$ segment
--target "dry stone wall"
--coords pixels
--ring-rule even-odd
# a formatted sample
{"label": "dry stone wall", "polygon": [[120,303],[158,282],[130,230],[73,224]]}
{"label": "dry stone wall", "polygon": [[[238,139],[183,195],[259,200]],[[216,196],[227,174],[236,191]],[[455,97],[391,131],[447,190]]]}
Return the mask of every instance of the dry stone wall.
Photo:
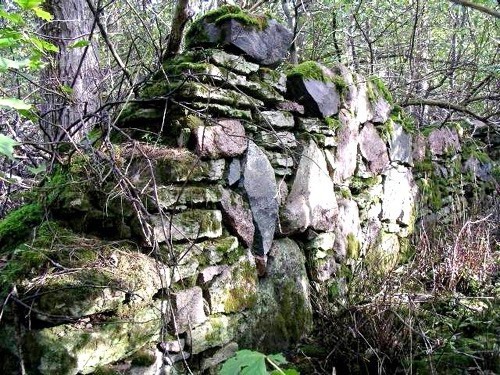
{"label": "dry stone wall", "polygon": [[[461,148],[456,129],[435,129],[427,135],[413,135],[402,111],[394,107],[389,93],[378,79],[363,77],[341,66],[329,68],[308,61],[290,70],[274,69],[284,57],[292,34],[274,21],[259,19],[252,23],[240,16],[221,19],[212,14],[194,24],[188,35],[188,52],[164,62],[163,67],[141,90],[141,100],[123,108],[118,126],[135,141],[116,145],[118,162],[139,193],[149,213],[141,219],[134,214],[133,203],[80,182],[66,185],[51,203],[52,222],[45,223],[31,242],[31,248],[55,258],[56,265],[26,272],[17,280],[16,298],[23,303],[8,310],[1,330],[4,361],[4,374],[17,367],[20,352],[30,373],[53,374],[92,373],[108,365],[128,374],[159,374],[182,370],[186,363],[195,374],[210,371],[240,348],[255,348],[265,352],[284,350],[312,329],[311,291],[343,282],[341,268],[369,261],[369,272],[388,272],[398,261],[417,222],[417,182],[425,194],[428,185],[449,177],[449,161]],[[491,182],[492,167],[471,150],[466,158],[464,150],[456,173],[470,170],[473,177]],[[448,204],[440,185],[438,192],[425,195],[422,217],[445,215]],[[8,259],[13,268],[28,258],[29,248],[20,248]],[[48,232],[58,239],[57,258],[42,234]],[[21,310],[34,324],[17,321]]]}

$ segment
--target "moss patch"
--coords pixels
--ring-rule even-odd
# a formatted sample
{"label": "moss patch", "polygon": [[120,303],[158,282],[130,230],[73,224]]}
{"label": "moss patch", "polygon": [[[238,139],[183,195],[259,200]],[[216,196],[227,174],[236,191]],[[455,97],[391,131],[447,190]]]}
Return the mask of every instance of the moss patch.
{"label": "moss patch", "polygon": [[349,233],[347,236],[347,245],[346,254],[348,259],[358,259],[360,254],[360,250],[361,246],[359,241],[353,233]]}
{"label": "moss patch", "polygon": [[4,219],[0,221],[0,253],[4,253],[28,237],[34,227],[42,222],[44,215],[44,208],[38,203],[33,203],[24,206],[8,214]]}
{"label": "moss patch", "polygon": [[[377,76],[371,76],[370,78],[369,76],[367,87],[368,85],[368,96],[371,101],[375,100],[377,95],[373,92],[374,88],[388,103],[393,103],[393,98],[390,92],[381,78]],[[370,94],[371,91],[371,96]]]}
{"label": "moss patch", "polygon": [[304,79],[308,79],[315,80],[323,82],[333,82],[333,78],[325,74],[325,72],[319,64],[313,61],[307,61],[293,67],[288,73],[286,77],[291,78],[296,77],[300,77]]}

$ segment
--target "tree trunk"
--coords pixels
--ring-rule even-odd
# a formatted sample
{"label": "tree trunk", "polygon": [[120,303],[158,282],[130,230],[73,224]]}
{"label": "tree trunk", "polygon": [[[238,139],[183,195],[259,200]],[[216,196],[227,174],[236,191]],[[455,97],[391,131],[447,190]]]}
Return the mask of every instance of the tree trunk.
{"label": "tree trunk", "polygon": [[171,26],[171,30],[166,50],[166,56],[169,57],[173,56],[179,53],[181,45],[183,34],[184,29],[187,22],[192,16],[192,12],[189,8],[189,0],[178,0],[177,3]]}
{"label": "tree trunk", "polygon": [[91,43],[87,46],[71,48],[75,42],[91,40],[91,36],[95,27],[94,19],[85,1],[79,0],[48,0],[45,4],[46,9],[54,16],[54,21],[44,26],[44,31],[47,38],[58,47],[59,51],[44,70],[42,76],[42,85],[48,89],[44,95],[41,125],[48,139],[53,142],[66,141],[72,141],[76,142],[82,139],[93,125],[85,116],[95,110],[99,105],[98,82],[99,70],[96,50]]}

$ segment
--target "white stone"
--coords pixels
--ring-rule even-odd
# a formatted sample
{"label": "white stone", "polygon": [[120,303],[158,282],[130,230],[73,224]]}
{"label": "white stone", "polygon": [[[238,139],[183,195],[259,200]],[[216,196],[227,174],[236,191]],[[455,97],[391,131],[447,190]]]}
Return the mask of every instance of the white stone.
{"label": "white stone", "polygon": [[396,162],[404,163],[409,165],[413,165],[412,148],[412,136],[405,132],[403,128],[400,124],[387,120],[392,122],[392,130],[390,136],[389,143],[390,157],[391,161]]}
{"label": "white stone", "polygon": [[308,228],[325,231],[331,231],[335,224],[335,219],[337,212],[337,204],[334,189],[333,182],[329,174],[324,154],[318,147],[315,142],[311,140],[308,145],[304,148],[291,190],[282,213],[282,230],[286,233],[300,232],[304,231]]}
{"label": "white stone", "polygon": [[417,188],[414,182],[411,171],[404,167],[390,168],[386,174],[384,184],[384,191],[382,199],[382,221],[384,221],[406,225],[412,224],[413,213],[415,204],[415,197],[417,192]]}

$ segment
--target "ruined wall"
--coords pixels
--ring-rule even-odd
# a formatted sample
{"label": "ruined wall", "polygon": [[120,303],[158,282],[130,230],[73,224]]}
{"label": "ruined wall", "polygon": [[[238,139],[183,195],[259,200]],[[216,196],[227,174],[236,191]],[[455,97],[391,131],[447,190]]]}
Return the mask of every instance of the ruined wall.
{"label": "ruined wall", "polygon": [[[371,272],[387,272],[398,263],[417,219],[415,178],[422,187],[431,172],[448,170],[449,163],[437,160],[460,148],[451,130],[433,130],[429,136],[413,136],[403,111],[393,107],[390,95],[378,78],[367,79],[340,66],[329,69],[309,61],[290,70],[277,69],[291,40],[291,33],[272,20],[234,18],[214,14],[194,24],[188,35],[188,52],[171,60],[141,89],[141,102],[126,105],[117,124],[124,130],[115,146],[115,163],[123,169],[124,177],[137,188],[148,211],[147,222],[136,215],[130,195],[123,195],[116,180],[103,187],[90,186],[74,177],[64,177],[62,184],[50,186],[52,220],[41,225],[31,243],[17,247],[2,274],[3,287],[16,280],[18,304],[9,309],[2,332],[6,371],[17,366],[19,347],[23,349],[25,364],[32,373],[53,374],[90,373],[109,363],[130,374],[157,373],[188,364],[195,374],[213,368],[241,348],[255,348],[267,352],[283,350],[312,329],[311,287],[317,289],[341,282],[341,269],[364,261]],[[448,204],[433,205],[435,198],[430,198],[423,216],[438,215]],[[21,311],[28,319],[20,323],[16,315]],[[43,259],[32,260],[35,254],[43,254]]]}

